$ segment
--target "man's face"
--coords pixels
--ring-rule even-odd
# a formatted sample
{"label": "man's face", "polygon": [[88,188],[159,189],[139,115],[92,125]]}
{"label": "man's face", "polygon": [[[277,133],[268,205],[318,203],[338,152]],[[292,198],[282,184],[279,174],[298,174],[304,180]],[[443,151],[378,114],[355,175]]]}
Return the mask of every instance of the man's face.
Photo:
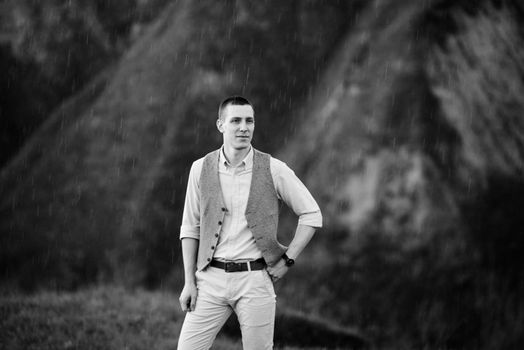
{"label": "man's face", "polygon": [[223,135],[224,145],[227,147],[231,147],[238,150],[244,149],[249,147],[252,139],[255,124],[253,107],[249,105],[227,105],[222,112],[222,118],[217,119],[217,126],[219,130]]}

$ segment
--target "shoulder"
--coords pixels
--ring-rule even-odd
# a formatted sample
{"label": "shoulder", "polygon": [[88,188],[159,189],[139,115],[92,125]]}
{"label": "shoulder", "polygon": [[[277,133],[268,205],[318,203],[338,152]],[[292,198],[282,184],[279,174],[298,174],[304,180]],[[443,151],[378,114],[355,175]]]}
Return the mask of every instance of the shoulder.
{"label": "shoulder", "polygon": [[191,166],[191,171],[196,171],[201,172],[205,158],[206,157],[202,157],[193,162]]}
{"label": "shoulder", "polygon": [[202,171],[204,158],[200,158],[192,163],[189,174],[189,185],[193,184],[197,186],[198,188],[200,181],[200,179]]}
{"label": "shoulder", "polygon": [[221,150],[219,149],[217,150],[215,150],[208,153],[204,156],[196,160],[192,163],[192,168],[202,168],[203,165],[206,160],[209,160],[213,158],[211,157],[217,157],[218,153]]}
{"label": "shoulder", "polygon": [[294,174],[293,170],[284,162],[278,159],[271,156],[270,157],[270,167],[272,176],[275,177],[285,176],[287,175]]}
{"label": "shoulder", "polygon": [[270,154],[269,153],[265,153],[255,149],[256,153],[260,155],[269,159],[269,162],[271,174],[273,178],[280,177],[278,176],[294,175],[294,173],[292,169],[284,162],[274,157]]}
{"label": "shoulder", "polygon": [[208,153],[204,156],[196,161],[195,162],[195,163],[201,161],[202,163],[207,159],[212,159],[214,157],[218,157],[218,153],[220,152],[220,149],[219,149],[212,151]]}
{"label": "shoulder", "polygon": [[287,167],[287,165],[283,162],[278,159],[273,157],[271,154],[260,151],[261,150],[254,149],[255,155],[257,155],[269,159],[270,165],[272,169],[274,168],[279,169],[283,167]]}
{"label": "shoulder", "polygon": [[219,150],[215,150],[206,154],[206,155],[196,160],[192,163],[190,172],[191,176],[198,178],[200,177],[204,164],[205,160],[213,156],[214,155],[216,155]]}
{"label": "shoulder", "polygon": [[285,168],[289,168],[286,163],[274,157],[270,156],[270,164],[272,168],[280,169]]}

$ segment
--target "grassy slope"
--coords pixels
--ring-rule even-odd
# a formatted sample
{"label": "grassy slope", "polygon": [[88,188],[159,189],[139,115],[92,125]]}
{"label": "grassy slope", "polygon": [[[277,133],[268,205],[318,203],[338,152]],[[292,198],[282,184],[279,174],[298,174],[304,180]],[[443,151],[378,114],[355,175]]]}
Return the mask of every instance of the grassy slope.
{"label": "grassy slope", "polygon": [[[153,349],[175,349],[178,339],[178,335],[183,319],[183,314],[179,308],[176,294],[169,292],[136,290],[132,291],[117,287],[106,286],[87,289],[77,292],[64,293],[44,292],[28,295],[7,294],[0,296],[0,349],[109,349]],[[276,322],[280,324],[276,334],[276,349],[336,349],[351,348],[348,342],[333,343],[333,338],[348,335],[344,330],[331,327],[331,331],[339,333],[327,334],[328,328],[324,323],[311,321],[310,327],[304,323],[305,317],[298,314],[280,315]],[[235,324],[230,322],[223,332],[219,333],[212,349],[219,350],[231,350],[242,349],[241,342],[236,333],[230,329]],[[308,334],[303,334],[301,339],[296,338],[305,325]],[[329,337],[323,343],[328,345],[318,346],[320,337]],[[294,346],[289,344],[305,343],[308,338],[311,345]]]}
{"label": "grassy slope", "polygon": [[[173,293],[137,291],[127,291],[121,288],[109,287],[100,287],[73,293],[62,293],[44,292],[30,296],[10,295],[0,297],[0,348],[6,349],[175,349],[183,316],[178,306],[178,301]],[[235,342],[221,337],[217,342],[216,349],[239,349]]]}

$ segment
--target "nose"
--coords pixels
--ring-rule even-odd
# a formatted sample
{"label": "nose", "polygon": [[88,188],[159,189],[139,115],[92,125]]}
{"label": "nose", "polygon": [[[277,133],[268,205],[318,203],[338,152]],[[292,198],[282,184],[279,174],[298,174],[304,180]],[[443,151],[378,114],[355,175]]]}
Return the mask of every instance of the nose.
{"label": "nose", "polygon": [[244,119],[242,122],[241,120],[240,127],[240,131],[246,131],[248,130],[247,126],[247,123]]}

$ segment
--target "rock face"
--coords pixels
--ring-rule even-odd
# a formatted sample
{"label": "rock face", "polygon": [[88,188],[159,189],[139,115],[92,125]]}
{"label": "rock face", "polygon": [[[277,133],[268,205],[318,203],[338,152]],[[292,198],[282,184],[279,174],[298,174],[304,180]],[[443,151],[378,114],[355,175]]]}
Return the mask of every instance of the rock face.
{"label": "rock face", "polygon": [[[214,126],[217,105],[225,95],[243,93],[253,101],[258,119],[254,146],[270,152],[291,165],[320,202],[326,223],[278,292],[286,306],[359,328],[375,343],[407,347],[512,347],[523,340],[518,329],[509,325],[519,324],[524,261],[521,257],[523,220],[519,210],[524,202],[524,54],[523,9],[519,2],[414,1],[349,2],[291,1],[285,3],[182,1],[170,4],[114,66],[105,70],[53,113],[0,174],[0,236],[3,279],[30,288],[38,286],[69,288],[96,281],[114,281],[134,285],[178,285],[180,265],[178,234],[187,176],[190,162],[221,144]],[[285,216],[280,233],[288,239],[295,221]]]}

